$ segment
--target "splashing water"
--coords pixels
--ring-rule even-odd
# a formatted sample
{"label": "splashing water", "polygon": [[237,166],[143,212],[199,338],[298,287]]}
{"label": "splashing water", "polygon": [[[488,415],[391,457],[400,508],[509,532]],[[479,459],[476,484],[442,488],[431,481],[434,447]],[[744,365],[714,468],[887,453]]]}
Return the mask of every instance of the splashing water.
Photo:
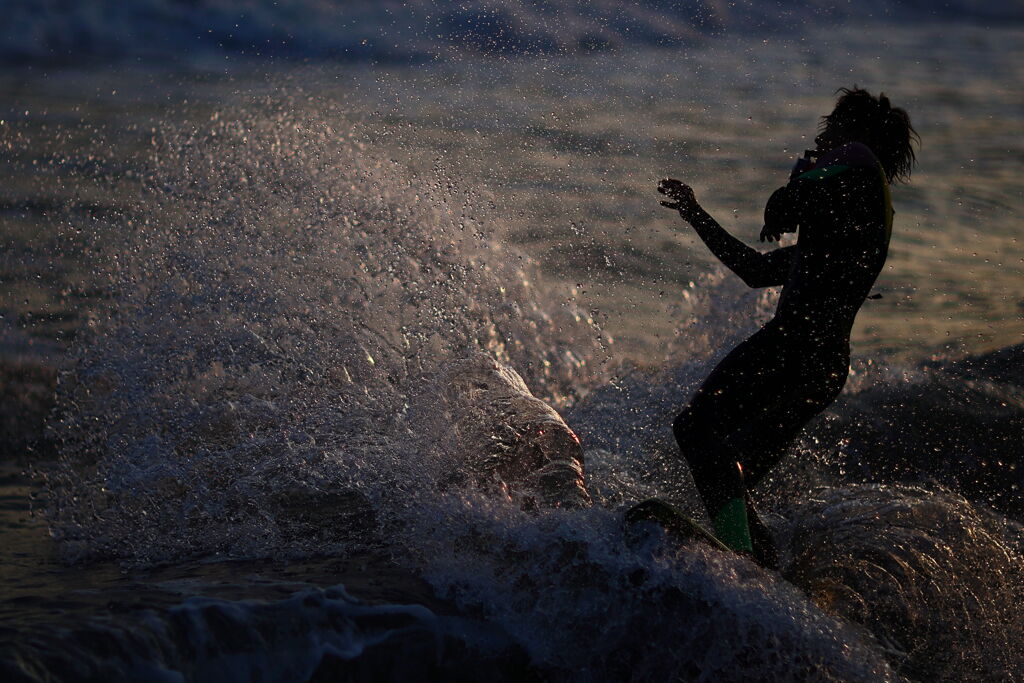
{"label": "splashing water", "polygon": [[214,552],[250,555],[304,547],[311,540],[288,538],[284,497],[366,488],[370,481],[394,480],[408,466],[401,423],[411,394],[449,360],[477,349],[524,371],[534,391],[556,406],[566,406],[599,375],[600,334],[566,302],[544,303],[531,264],[489,237],[490,228],[470,192],[460,194],[442,174],[432,183],[402,176],[396,164],[376,161],[348,125],[336,130],[329,112],[314,117],[275,110],[219,114],[206,130],[168,137],[155,151],[149,182],[132,216],[124,222],[124,244],[111,260],[120,302],[115,315],[95,329],[73,372],[62,380],[58,432],[65,455],[53,519],[69,554],[122,556],[143,561]]}
{"label": "splashing water", "polygon": [[[831,526],[816,528],[817,502],[774,524],[788,545],[789,576],[812,596],[739,558],[699,546],[677,547],[656,532],[640,546],[626,544],[619,507],[655,494],[700,508],[665,426],[716,360],[771,312],[773,293],[750,293],[717,272],[697,282],[678,312],[683,324],[663,370],[654,374],[609,372],[607,340],[590,318],[540,281],[532,262],[501,244],[502,221],[483,208],[487,201],[438,167],[429,175],[410,172],[361,136],[340,111],[294,102],[219,113],[201,131],[168,135],[156,145],[145,188],[122,226],[122,243],[105,265],[116,282],[117,310],[93,326],[61,384],[53,430],[62,443],[60,467],[49,479],[52,526],[67,560],[113,557],[143,565],[195,556],[275,557],[384,550],[462,608],[498,624],[528,653],[533,667],[552,680],[692,679],[885,680],[896,678],[885,658],[920,668],[920,655],[942,639],[897,652],[887,616],[908,605],[939,615],[953,602],[899,593],[895,609],[854,581],[846,587],[879,608],[864,619],[844,608],[819,609],[837,564],[808,553],[832,533],[856,527],[853,505],[832,504]],[[535,509],[501,487],[512,479],[507,453],[519,462],[570,444],[523,437],[539,423],[566,437],[573,433],[550,406],[566,412],[586,451],[582,504]],[[988,588],[994,600],[1020,589],[1010,542],[991,535],[969,538],[979,525],[965,500],[938,498],[930,517],[958,530],[947,542],[973,549],[970,558],[1007,557],[1004,582]],[[967,640],[990,624],[983,608],[963,623]],[[581,472],[573,458],[556,463],[576,487]],[[933,530],[913,528],[900,539],[911,545]],[[843,493],[869,508],[876,492]],[[857,565],[837,560],[858,581]],[[945,569],[921,576],[960,576]],[[936,542],[923,558],[942,554]],[[912,508],[911,493],[895,496]]]}
{"label": "splashing water", "polygon": [[[916,679],[1016,679],[1024,673],[1024,666],[1016,652],[1024,627],[1018,608],[1021,592],[1021,531],[992,514],[974,508],[965,500],[951,493],[904,487],[868,486],[818,490],[790,512],[790,541],[793,557],[786,576],[808,590],[814,602],[831,613],[871,629],[891,660],[900,663],[900,673]],[[968,646],[963,645],[983,637],[984,641]]]}
{"label": "splashing water", "polygon": [[[112,260],[120,304],[109,320],[98,322],[61,385],[55,430],[62,441],[61,466],[50,479],[53,526],[68,559],[112,556],[143,563],[219,554],[245,557],[358,551],[367,544],[382,545],[432,581],[440,592],[503,623],[544,670],[569,678],[610,665],[619,672],[645,668],[652,675],[772,670],[793,675],[821,669],[845,679],[875,678],[886,666],[866,649],[858,660],[844,654],[858,638],[784,585],[739,561],[649,548],[639,553],[625,548],[617,514],[602,507],[529,513],[518,504],[470,486],[445,486],[456,459],[480,454],[452,452],[450,430],[422,419],[424,390],[474,351],[520,370],[533,393],[557,407],[568,407],[600,379],[604,340],[588,318],[537,285],[531,265],[489,237],[488,219],[450,182],[404,178],[349,131],[336,131],[325,114],[313,117],[273,110],[220,115],[207,129],[169,138],[158,146],[147,187],[124,227],[124,245]],[[494,425],[495,434],[517,426],[511,414]]]}

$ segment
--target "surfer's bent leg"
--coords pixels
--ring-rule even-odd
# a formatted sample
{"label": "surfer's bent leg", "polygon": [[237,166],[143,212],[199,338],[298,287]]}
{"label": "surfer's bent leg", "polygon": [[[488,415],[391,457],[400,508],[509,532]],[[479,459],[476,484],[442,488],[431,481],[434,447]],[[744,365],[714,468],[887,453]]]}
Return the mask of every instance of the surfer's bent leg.
{"label": "surfer's bent leg", "polygon": [[767,328],[740,345],[718,365],[695,395],[690,405],[675,421],[673,430],[681,451],[688,462],[699,492],[707,508],[716,532],[725,543],[735,550],[745,550],[751,545],[760,561],[770,567],[774,550],[770,546],[770,535],[749,504],[748,487],[756,484],[779,462],[805,425],[836,398],[845,383],[849,360],[848,342],[799,349]]}
{"label": "surfer's bent leg", "polygon": [[699,493],[708,511],[716,536],[731,549],[749,552],[753,550],[746,510],[744,484],[737,456],[712,429],[702,412],[688,409],[677,417],[673,425],[673,432],[681,451],[688,463]]}
{"label": "surfer's bent leg", "polygon": [[[769,325],[738,346],[721,361],[694,396],[689,406],[673,423],[673,432],[680,449],[688,463],[699,493],[706,506],[716,534],[732,549],[750,552],[752,547],[743,469],[752,464],[762,471],[777,461],[786,444],[776,444],[770,425],[762,418],[788,403],[787,396],[791,391],[782,356],[785,346],[779,332]],[[754,425],[762,440],[755,442],[755,449],[745,448],[748,444],[745,439],[733,440],[731,434]]]}

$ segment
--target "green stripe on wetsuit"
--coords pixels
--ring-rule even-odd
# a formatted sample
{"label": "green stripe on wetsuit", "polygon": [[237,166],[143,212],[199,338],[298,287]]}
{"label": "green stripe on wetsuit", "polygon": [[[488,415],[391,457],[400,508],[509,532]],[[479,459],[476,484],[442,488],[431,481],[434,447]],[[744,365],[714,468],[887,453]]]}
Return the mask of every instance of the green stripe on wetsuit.
{"label": "green stripe on wetsuit", "polygon": [[838,175],[852,167],[841,164],[835,164],[807,171],[799,176],[799,180],[824,180]]}
{"label": "green stripe on wetsuit", "polygon": [[753,552],[752,540],[750,534],[746,505],[743,498],[732,498],[723,505],[718,512],[713,515],[712,521],[715,533],[719,540],[731,549],[737,551]]}

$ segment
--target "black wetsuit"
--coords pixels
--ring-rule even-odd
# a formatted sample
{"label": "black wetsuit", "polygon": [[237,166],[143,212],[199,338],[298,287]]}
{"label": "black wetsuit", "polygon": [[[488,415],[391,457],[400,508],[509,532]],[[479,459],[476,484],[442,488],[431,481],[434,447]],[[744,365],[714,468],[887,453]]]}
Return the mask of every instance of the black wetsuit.
{"label": "black wetsuit", "polygon": [[[724,533],[715,517],[746,497],[747,487],[755,485],[779,460],[805,424],[838,397],[849,371],[849,338],[854,319],[885,262],[891,229],[892,211],[885,174],[867,147],[855,142],[823,158],[816,169],[801,174],[776,193],[766,212],[766,222],[785,222],[785,231],[799,230],[798,243],[763,255],[731,237],[703,211],[691,221],[702,239],[721,260],[752,287],[784,285],[774,318],[732,352],[715,368],[674,423],[674,434],[719,534]],[[764,529],[747,504],[755,555]]]}

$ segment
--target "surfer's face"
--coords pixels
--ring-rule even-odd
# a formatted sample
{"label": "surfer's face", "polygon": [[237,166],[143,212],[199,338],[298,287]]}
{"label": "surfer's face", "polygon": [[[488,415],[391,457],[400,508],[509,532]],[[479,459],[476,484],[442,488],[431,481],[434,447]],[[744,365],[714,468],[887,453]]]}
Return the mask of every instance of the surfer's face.
{"label": "surfer's face", "polygon": [[843,141],[833,125],[825,128],[815,139],[816,146],[819,153],[825,153],[842,145],[846,141]]}
{"label": "surfer's face", "polygon": [[815,143],[819,154],[825,153],[853,141],[848,125],[841,119],[830,117],[827,121],[826,125],[815,139]]}

